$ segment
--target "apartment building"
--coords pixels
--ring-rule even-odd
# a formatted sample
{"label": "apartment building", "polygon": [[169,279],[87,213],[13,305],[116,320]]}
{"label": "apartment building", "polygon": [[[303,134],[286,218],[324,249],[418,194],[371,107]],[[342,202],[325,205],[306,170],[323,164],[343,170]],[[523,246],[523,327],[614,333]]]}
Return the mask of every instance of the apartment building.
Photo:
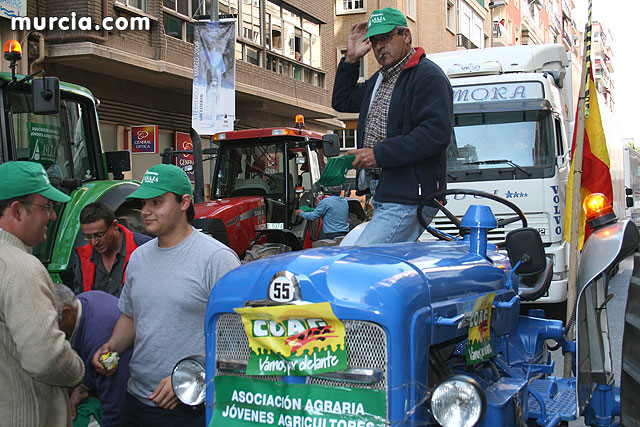
{"label": "apartment building", "polygon": [[613,74],[614,74],[612,40],[611,32],[596,20],[592,25],[592,48],[591,50],[593,75],[597,90],[601,95],[611,112],[615,112],[615,90]]}
{"label": "apartment building", "polygon": [[[63,80],[86,86],[100,99],[99,114],[103,144],[106,150],[129,149],[131,125],[156,125],[159,129],[158,151],[173,145],[175,132],[188,132],[191,125],[191,93],[193,73],[193,30],[195,21],[210,18],[212,0],[36,0],[28,2],[28,17],[90,17],[94,23],[107,18],[147,18],[151,28],[143,30],[62,31],[58,29],[10,31],[8,18],[0,18],[0,33],[2,43],[13,37],[23,43],[25,53],[19,72],[26,73],[39,67]],[[330,106],[330,95],[336,63],[336,49],[334,41],[334,0],[219,0],[218,5],[220,15],[237,17],[235,96],[236,108],[235,129],[256,127],[293,126],[296,113],[304,114],[307,128],[322,131],[341,126]],[[140,178],[148,167],[161,161],[157,154],[133,154],[133,178]]]}

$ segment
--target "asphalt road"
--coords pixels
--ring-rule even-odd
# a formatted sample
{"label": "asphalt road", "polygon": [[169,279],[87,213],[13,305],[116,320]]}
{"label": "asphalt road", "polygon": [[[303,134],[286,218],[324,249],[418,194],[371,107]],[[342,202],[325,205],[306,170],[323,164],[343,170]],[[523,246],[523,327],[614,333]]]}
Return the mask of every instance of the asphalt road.
{"label": "asphalt road", "polygon": [[[612,357],[612,363],[617,385],[620,386],[619,382],[621,369],[622,337],[624,326],[624,316],[626,305],[628,291],[629,281],[633,268],[633,255],[621,262],[618,273],[612,279],[609,286],[609,290],[614,296],[607,306]],[[552,357],[556,364],[555,367],[554,375],[562,377],[563,359],[560,349],[552,353]],[[569,423],[570,427],[577,427],[585,425],[582,418]]]}

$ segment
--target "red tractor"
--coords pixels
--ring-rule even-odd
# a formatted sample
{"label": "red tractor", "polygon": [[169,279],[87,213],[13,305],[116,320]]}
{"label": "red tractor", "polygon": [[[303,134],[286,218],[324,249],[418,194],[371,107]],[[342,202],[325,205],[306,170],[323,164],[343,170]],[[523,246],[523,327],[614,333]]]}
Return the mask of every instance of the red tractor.
{"label": "red tractor", "polygon": [[[280,253],[310,248],[313,242],[320,238],[321,220],[309,222],[297,216],[294,211],[304,205],[314,207],[324,194],[318,182],[325,164],[325,157],[338,155],[339,148],[337,135],[320,133],[303,129],[299,124],[297,128],[283,127],[241,130],[214,134],[212,139],[218,148],[202,150],[199,136],[192,129],[191,136],[193,143],[195,186],[195,218],[192,225],[229,246],[246,262]],[[203,155],[210,155],[211,165],[210,201],[204,201],[203,169],[202,164]],[[349,200],[350,216],[360,221],[365,220],[365,213],[359,201]],[[173,155],[192,152],[168,150],[163,154],[164,162],[172,162]]]}

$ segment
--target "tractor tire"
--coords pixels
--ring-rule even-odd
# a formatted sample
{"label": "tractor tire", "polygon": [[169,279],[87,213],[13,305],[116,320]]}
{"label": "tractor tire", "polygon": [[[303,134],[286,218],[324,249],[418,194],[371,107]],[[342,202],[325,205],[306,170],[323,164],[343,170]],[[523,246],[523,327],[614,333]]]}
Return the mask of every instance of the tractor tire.
{"label": "tractor tire", "polygon": [[292,250],[290,246],[280,243],[267,243],[263,244],[259,244],[255,245],[246,251],[242,261],[243,263],[247,263],[259,259],[269,257],[280,254],[288,252]]}

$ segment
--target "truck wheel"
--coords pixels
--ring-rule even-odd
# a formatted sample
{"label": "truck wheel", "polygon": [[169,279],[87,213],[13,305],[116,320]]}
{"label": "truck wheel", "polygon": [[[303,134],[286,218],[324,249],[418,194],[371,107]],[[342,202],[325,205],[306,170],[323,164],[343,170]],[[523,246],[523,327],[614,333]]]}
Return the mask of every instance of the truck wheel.
{"label": "truck wheel", "polygon": [[242,261],[245,263],[250,262],[255,260],[272,256],[288,252],[292,250],[290,246],[280,243],[266,243],[264,244],[259,244],[255,245],[246,251]]}

